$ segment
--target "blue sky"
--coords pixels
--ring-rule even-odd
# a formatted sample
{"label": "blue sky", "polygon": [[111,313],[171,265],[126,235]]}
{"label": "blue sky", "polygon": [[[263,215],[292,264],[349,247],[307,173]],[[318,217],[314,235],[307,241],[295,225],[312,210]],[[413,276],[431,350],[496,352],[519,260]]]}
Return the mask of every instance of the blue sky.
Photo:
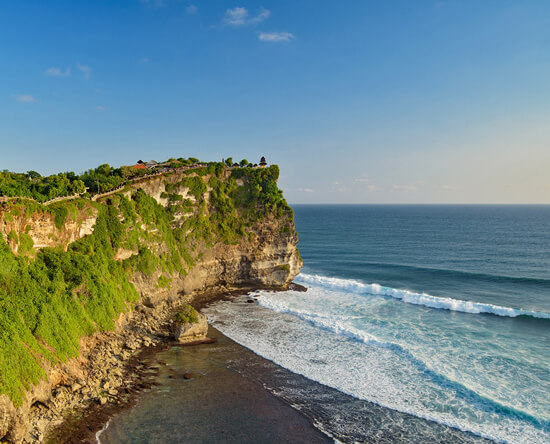
{"label": "blue sky", "polygon": [[431,1],[285,1],[124,0],[64,1],[0,0],[0,143],[2,168],[18,171],[34,169],[45,174],[69,170],[78,172],[105,162],[115,165],[130,164],[138,160],[193,156],[210,161],[230,156],[257,161],[262,154],[283,169],[280,184],[291,203],[550,203],[550,2],[493,0]]}

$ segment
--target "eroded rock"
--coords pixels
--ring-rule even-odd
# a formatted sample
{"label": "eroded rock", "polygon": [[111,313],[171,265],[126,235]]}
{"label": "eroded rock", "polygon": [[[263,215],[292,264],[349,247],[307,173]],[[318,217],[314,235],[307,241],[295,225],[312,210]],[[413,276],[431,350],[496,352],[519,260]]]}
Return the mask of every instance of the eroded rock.
{"label": "eroded rock", "polygon": [[206,316],[202,314],[198,313],[198,323],[185,323],[176,325],[175,338],[177,340],[181,343],[186,343],[198,341],[205,339],[208,331],[208,325]]}

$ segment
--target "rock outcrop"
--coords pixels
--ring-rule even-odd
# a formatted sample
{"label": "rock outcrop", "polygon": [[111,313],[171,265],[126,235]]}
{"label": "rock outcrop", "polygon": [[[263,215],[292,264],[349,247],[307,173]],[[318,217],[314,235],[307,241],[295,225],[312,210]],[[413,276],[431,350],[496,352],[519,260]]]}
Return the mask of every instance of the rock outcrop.
{"label": "rock outcrop", "polygon": [[185,343],[198,342],[206,338],[208,330],[208,325],[206,316],[198,312],[198,321],[195,323],[186,322],[177,324],[175,330],[175,339],[181,343]]}

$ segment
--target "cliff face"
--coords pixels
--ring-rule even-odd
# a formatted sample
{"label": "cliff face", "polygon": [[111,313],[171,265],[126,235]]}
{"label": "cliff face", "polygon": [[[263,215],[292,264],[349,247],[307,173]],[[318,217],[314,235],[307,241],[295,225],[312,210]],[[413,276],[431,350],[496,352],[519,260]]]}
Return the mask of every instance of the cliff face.
{"label": "cliff face", "polygon": [[[28,208],[24,202],[4,203],[0,211],[0,231],[10,250],[1,251],[10,267],[4,267],[0,256],[0,278],[17,281],[17,272],[25,278],[21,289],[16,286],[0,289],[0,304],[13,293],[20,291],[4,320],[0,316],[0,326],[14,330],[14,335],[0,338],[0,350],[15,349],[29,370],[14,370],[7,361],[18,357],[0,353],[0,439],[21,440],[27,432],[24,422],[37,401],[48,405],[56,386],[63,383],[66,364],[59,364],[68,358],[74,363],[84,334],[117,328],[113,321],[122,312],[130,312],[136,302],[152,308],[183,298],[187,300],[204,291],[264,288],[285,289],[299,272],[302,262],[297,249],[297,240],[292,214],[276,185],[278,170],[227,169],[219,164],[213,167],[144,179],[96,202],[82,200],[57,204],[55,208]],[[33,297],[30,303],[37,305],[20,313],[17,300],[25,300],[27,292],[38,291],[39,286],[44,287],[41,297]],[[41,312],[54,313],[48,322]],[[66,336],[60,337],[57,330],[67,328]],[[49,293],[61,295],[51,303]],[[28,272],[36,261],[36,271]]]}
{"label": "cliff face", "polygon": [[36,250],[48,247],[62,246],[65,250],[70,243],[92,233],[97,217],[97,209],[88,206],[84,211],[76,209],[66,221],[56,223],[55,209],[50,212],[46,211],[35,211],[28,214],[24,203],[14,206],[4,203],[0,211],[0,233],[7,242],[14,253],[18,253],[21,242],[21,235],[29,237],[32,242],[31,246]]}

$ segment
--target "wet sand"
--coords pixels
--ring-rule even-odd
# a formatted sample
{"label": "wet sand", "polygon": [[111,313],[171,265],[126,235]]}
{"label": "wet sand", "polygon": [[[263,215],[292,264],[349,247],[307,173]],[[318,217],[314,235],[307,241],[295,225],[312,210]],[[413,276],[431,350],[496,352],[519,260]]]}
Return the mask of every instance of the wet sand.
{"label": "wet sand", "polygon": [[136,406],[118,413],[110,420],[107,429],[100,434],[100,444],[131,443],[305,443],[327,443],[333,441],[314,427],[307,417],[271,393],[257,380],[236,370],[233,364],[239,357],[240,349],[245,354],[250,353],[211,327],[208,335],[218,339],[218,343],[193,346],[174,346],[157,354],[151,368],[159,370],[155,379],[156,385],[140,395]]}

